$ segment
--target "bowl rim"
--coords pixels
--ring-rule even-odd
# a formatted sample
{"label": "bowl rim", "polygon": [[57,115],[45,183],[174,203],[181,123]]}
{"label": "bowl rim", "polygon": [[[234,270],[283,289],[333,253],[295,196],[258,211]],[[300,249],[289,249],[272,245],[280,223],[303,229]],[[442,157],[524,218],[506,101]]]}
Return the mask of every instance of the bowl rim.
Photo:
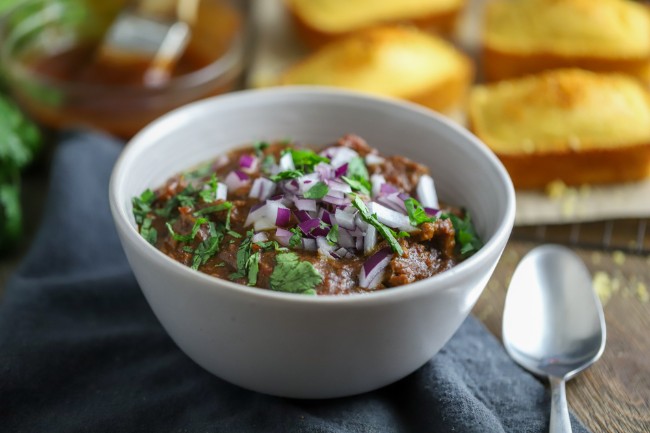
{"label": "bowl rim", "polygon": [[[241,90],[193,102],[172,110],[149,124],[129,141],[119,156],[112,170],[109,187],[109,201],[115,224],[134,244],[142,254],[146,254],[159,265],[170,266],[185,278],[220,289],[232,290],[243,295],[269,300],[298,303],[334,304],[339,305],[345,304],[393,302],[402,299],[421,296],[455,286],[474,270],[491,261],[494,256],[499,256],[509,237],[514,223],[515,213],[515,194],[513,185],[507,171],[493,152],[476,137],[463,127],[431,110],[411,102],[359,92],[320,86],[286,86],[269,88]],[[370,293],[353,293],[341,295],[329,295],[307,296],[242,285],[194,270],[172,259],[146,241],[130,223],[127,208],[117,203],[125,203],[125,197],[119,188],[128,172],[128,164],[156,143],[159,138],[175,128],[171,119],[188,116],[213,104],[227,104],[233,100],[249,99],[253,103],[260,98],[277,98],[277,95],[316,98],[336,98],[351,99],[367,103],[390,105],[395,109],[408,111],[414,114],[432,119],[457,133],[488,161],[504,186],[506,202],[503,219],[499,222],[494,233],[478,252],[450,269],[425,279],[389,290],[382,290]]]}
{"label": "bowl rim", "polygon": [[[152,96],[185,90],[204,86],[214,81],[220,82],[236,76],[241,73],[249,36],[249,29],[244,19],[242,12],[237,9],[232,0],[225,0],[225,3],[239,15],[240,23],[232,37],[232,42],[219,57],[201,68],[179,76],[171,77],[164,85],[151,87],[128,84],[92,83],[80,83],[68,80],[59,79],[37,72],[31,68],[11,58],[10,53],[10,45],[4,39],[0,47],[0,60],[4,61],[5,74],[10,75],[10,79],[31,80],[37,83],[54,88],[61,92],[74,94],[79,93],[104,93],[109,95],[118,92],[118,96],[126,94],[137,96]],[[17,4],[7,10],[4,14],[0,15],[0,33],[14,14],[40,0],[31,1]],[[48,10],[58,14],[64,6],[58,3],[48,4],[38,13],[48,15]]]}

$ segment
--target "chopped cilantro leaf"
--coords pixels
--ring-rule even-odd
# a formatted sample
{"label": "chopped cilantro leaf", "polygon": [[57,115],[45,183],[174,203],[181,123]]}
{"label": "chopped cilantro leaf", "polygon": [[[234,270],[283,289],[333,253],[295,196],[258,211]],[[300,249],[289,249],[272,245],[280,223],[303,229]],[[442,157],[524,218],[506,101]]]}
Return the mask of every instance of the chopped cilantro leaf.
{"label": "chopped cilantro leaf", "polygon": [[169,221],[165,224],[170,234],[174,240],[181,242],[190,242],[193,240],[200,229],[200,226],[208,222],[208,220],[204,218],[197,218],[193,226],[190,234],[186,235],[182,235],[174,232],[172,225]]}
{"label": "chopped cilantro leaf", "polygon": [[209,237],[198,245],[194,253],[192,265],[192,269],[198,270],[199,266],[205,264],[213,256],[214,256],[219,249],[220,243],[223,238],[223,232],[217,231],[214,222],[208,222],[209,230]]}
{"label": "chopped cilantro leaf", "polygon": [[289,242],[289,246],[292,248],[296,248],[302,245],[302,233],[300,229],[298,228],[291,228],[290,230],[293,234],[290,239]]}
{"label": "chopped cilantro leaf", "polygon": [[255,151],[255,152],[258,157],[262,155],[264,150],[269,147],[268,143],[264,141],[258,141],[253,144]]}
{"label": "chopped cilantro leaf", "polygon": [[137,224],[142,225],[148,213],[152,211],[151,205],[155,198],[155,194],[151,189],[147,189],[138,197],[133,197],[132,201],[133,209],[133,213]]}
{"label": "chopped cilantro leaf", "polygon": [[355,157],[348,160],[347,176],[353,179],[360,179],[369,180],[369,174],[363,158],[359,157]]}
{"label": "chopped cilantro leaf", "polygon": [[367,207],[360,197],[355,195],[352,204],[355,208],[357,208],[362,219],[376,228],[379,233],[384,237],[395,253],[401,256],[404,254],[403,250],[396,238],[394,231],[380,222],[377,218],[375,214],[371,214]]}
{"label": "chopped cilantro leaf", "polygon": [[313,170],[314,166],[321,162],[328,163],[330,162],[329,158],[324,157],[319,155],[312,150],[306,149],[287,149],[282,153],[291,153],[294,164],[296,168],[301,168],[305,172]]}
{"label": "chopped cilantro leaf", "polygon": [[476,232],[469,213],[466,213],[464,220],[453,214],[446,214],[440,217],[444,219],[449,218],[453,224],[456,235],[455,237],[456,241],[460,246],[460,253],[465,258],[470,256],[477,252],[483,245],[482,241]]}
{"label": "chopped cilantro leaf", "polygon": [[428,222],[433,222],[437,219],[434,217],[430,217],[426,212],[422,206],[416,199],[412,198],[407,198],[404,202],[411,225],[416,227],[423,223]]}
{"label": "chopped cilantro leaf", "polygon": [[260,252],[256,252],[250,256],[247,262],[247,267],[248,273],[247,271],[248,285],[253,287],[257,283],[257,279],[259,271],[259,263],[261,256]]}
{"label": "chopped cilantro leaf", "polygon": [[196,199],[195,195],[196,191],[194,187],[190,184],[180,193],[175,196],[176,199],[181,206],[188,207],[194,207]]}
{"label": "chopped cilantro leaf", "polygon": [[207,203],[210,203],[216,200],[216,196],[218,188],[218,181],[215,173],[213,173],[210,179],[205,184],[208,188],[203,189],[199,194],[203,201]]}
{"label": "chopped cilantro leaf", "polygon": [[287,170],[270,177],[270,178],[273,182],[277,182],[282,180],[286,180],[293,179],[300,177],[304,174],[302,171],[298,170]]}
{"label": "chopped cilantro leaf", "polygon": [[276,251],[288,251],[288,249],[284,247],[281,247],[279,243],[276,241],[270,240],[272,241],[258,242],[254,243],[264,250],[269,250],[272,248]]}
{"label": "chopped cilantro leaf", "polygon": [[329,192],[329,187],[323,182],[318,182],[308,190],[304,192],[304,197],[308,199],[321,199]]}
{"label": "chopped cilantro leaf", "polygon": [[365,195],[370,196],[371,184],[367,180],[360,178],[352,178],[345,176],[341,176],[341,179],[347,183],[352,189],[352,190],[360,192]]}
{"label": "chopped cilantro leaf", "polygon": [[248,268],[249,260],[252,254],[252,238],[255,233],[251,230],[247,232],[246,237],[242,241],[239,246],[237,254],[237,271],[229,276],[230,279],[233,280],[244,277],[248,275]]}
{"label": "chopped cilantro leaf", "polygon": [[233,237],[238,239],[242,237],[243,236],[239,233],[231,230],[228,230],[227,234],[228,234]]}
{"label": "chopped cilantro leaf", "polygon": [[233,206],[232,202],[226,201],[216,205],[203,208],[199,210],[194,213],[195,216],[203,215],[212,213],[227,210],[231,210]]}
{"label": "chopped cilantro leaf", "polygon": [[140,233],[150,244],[155,245],[157,240],[157,230],[152,227],[152,218],[145,218],[142,224],[140,229]]}
{"label": "chopped cilantro leaf", "polygon": [[273,155],[267,155],[262,162],[261,167],[262,172],[266,174],[268,174],[273,166],[275,165],[275,159]]}
{"label": "chopped cilantro leaf", "polygon": [[295,253],[285,253],[276,255],[276,265],[270,278],[270,286],[272,290],[292,293],[307,294],[316,294],[315,287],[322,282],[322,277],[310,262],[306,261],[300,261],[298,257]]}
{"label": "chopped cilantro leaf", "polygon": [[396,236],[399,238],[403,238],[410,237],[410,235],[409,233],[404,231],[399,231]]}
{"label": "chopped cilantro leaf", "polygon": [[209,162],[204,164],[189,172],[184,173],[183,176],[186,179],[190,180],[199,179],[207,176],[212,170],[212,164],[213,163]]}
{"label": "chopped cilantro leaf", "polygon": [[339,226],[335,223],[330,230],[326,237],[326,240],[332,245],[337,243],[338,241],[339,230]]}

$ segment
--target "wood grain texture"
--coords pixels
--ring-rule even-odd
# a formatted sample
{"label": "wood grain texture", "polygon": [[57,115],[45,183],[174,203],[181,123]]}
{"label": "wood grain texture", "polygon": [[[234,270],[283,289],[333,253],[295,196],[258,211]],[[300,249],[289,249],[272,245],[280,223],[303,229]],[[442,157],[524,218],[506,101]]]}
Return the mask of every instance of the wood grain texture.
{"label": "wood grain texture", "polygon": [[[593,433],[619,432],[626,433],[649,433],[650,427],[650,301],[644,287],[650,291],[650,256],[623,254],[619,252],[609,253],[590,250],[576,250],[594,275],[598,275],[602,286],[610,289],[602,297],[607,325],[607,345],[601,360],[567,383],[569,406]],[[535,243],[511,241],[506,249],[493,277],[474,309],[474,313],[496,336],[501,337],[501,319],[507,287],[515,267],[524,254],[534,247]]]}

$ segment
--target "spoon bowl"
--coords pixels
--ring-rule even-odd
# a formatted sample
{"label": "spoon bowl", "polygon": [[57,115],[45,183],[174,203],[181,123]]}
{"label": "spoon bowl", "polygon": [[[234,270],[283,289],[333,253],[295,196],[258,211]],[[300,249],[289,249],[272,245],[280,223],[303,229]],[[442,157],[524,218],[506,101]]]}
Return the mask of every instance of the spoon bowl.
{"label": "spoon bowl", "polygon": [[564,382],[594,363],[603,354],[606,338],[606,328],[602,307],[592,285],[591,275],[580,258],[568,248],[557,245],[544,245],[531,250],[517,266],[509,287],[504,309],[503,326],[503,341],[508,354],[520,365],[535,374],[548,377],[552,387],[551,432],[571,432],[564,388]]}

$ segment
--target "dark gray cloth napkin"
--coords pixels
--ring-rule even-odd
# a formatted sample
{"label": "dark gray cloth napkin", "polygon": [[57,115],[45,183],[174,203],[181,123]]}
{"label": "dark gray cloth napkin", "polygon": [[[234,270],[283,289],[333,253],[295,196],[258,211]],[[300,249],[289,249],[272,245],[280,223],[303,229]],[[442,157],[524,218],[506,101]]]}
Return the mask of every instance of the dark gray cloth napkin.
{"label": "dark gray cloth napkin", "polygon": [[[0,431],[13,433],[30,432],[338,432],[548,432],[549,396],[543,385],[512,362],[496,339],[473,317],[468,318],[450,342],[430,362],[405,379],[377,391],[353,397],[318,401],[302,401],[265,396],[230,385],[197,366],[174,345],[150,310],[132,274],[118,240],[109,211],[107,195],[109,173],[123,145],[105,136],[79,133],[65,135],[54,157],[49,195],[43,223],[27,257],[9,283],[0,307]],[[573,418],[574,432],[588,431]]]}

